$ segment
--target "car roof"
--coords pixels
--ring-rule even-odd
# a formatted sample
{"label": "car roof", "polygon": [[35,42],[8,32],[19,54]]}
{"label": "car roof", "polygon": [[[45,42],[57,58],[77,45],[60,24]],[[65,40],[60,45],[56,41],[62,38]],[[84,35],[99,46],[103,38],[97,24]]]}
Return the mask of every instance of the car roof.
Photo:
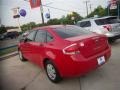
{"label": "car roof", "polygon": [[69,26],[74,26],[72,25],[51,25],[47,26],[44,26],[35,28],[32,30],[37,30],[42,29],[46,30],[49,29],[47,28],[52,29],[60,27]]}
{"label": "car roof", "polygon": [[93,17],[85,19],[80,20],[82,21],[77,21],[80,22],[87,21],[99,19],[111,18],[112,17],[118,17],[116,16],[105,16],[103,17]]}

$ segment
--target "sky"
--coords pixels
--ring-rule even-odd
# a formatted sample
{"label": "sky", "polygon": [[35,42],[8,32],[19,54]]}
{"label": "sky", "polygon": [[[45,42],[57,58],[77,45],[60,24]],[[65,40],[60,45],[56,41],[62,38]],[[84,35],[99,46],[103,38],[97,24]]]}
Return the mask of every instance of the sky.
{"label": "sky", "polygon": [[[0,20],[3,25],[8,26],[17,26],[18,24],[18,19],[13,19],[13,13],[12,8],[19,7],[21,8],[19,9],[25,9],[27,13],[26,17],[21,17],[19,18],[20,24],[21,25],[31,22],[41,23],[42,22],[41,17],[40,11],[40,7],[32,9],[31,10],[30,4],[29,2],[22,0],[0,0]],[[87,1],[85,0],[42,0],[42,4],[45,5],[47,5],[51,7],[60,8],[58,9],[62,9],[65,11],[60,10],[47,7],[43,7],[45,22],[47,22],[47,19],[45,18],[45,14],[48,13],[48,9],[50,10],[51,18],[51,19],[54,18],[60,18],[64,15],[65,17],[68,13],[69,14],[73,11],[77,12],[79,14],[84,17],[86,16],[86,6],[84,1]],[[101,5],[102,7],[106,7],[107,5],[107,1],[109,0],[89,0],[88,7],[89,7],[91,3],[92,8],[92,12],[97,6]],[[90,14],[90,10],[89,8],[89,12]]]}

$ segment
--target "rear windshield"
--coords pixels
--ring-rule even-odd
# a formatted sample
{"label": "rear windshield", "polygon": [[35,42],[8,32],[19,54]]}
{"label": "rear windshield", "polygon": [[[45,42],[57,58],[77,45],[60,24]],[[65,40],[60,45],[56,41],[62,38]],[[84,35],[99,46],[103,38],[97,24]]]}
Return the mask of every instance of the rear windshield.
{"label": "rear windshield", "polygon": [[118,23],[120,22],[117,18],[118,17],[109,17],[111,18],[99,19],[95,20],[96,24],[99,25],[111,24]]}
{"label": "rear windshield", "polygon": [[63,26],[65,27],[60,27],[53,30],[62,38],[66,38],[78,36],[92,33],[93,32],[87,31],[84,29],[77,26]]}

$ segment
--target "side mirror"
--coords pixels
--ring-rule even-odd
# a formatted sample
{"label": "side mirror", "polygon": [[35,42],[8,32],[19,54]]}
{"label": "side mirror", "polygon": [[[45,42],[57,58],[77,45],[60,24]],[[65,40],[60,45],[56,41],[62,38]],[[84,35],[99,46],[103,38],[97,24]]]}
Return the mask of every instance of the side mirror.
{"label": "side mirror", "polygon": [[25,44],[28,40],[26,37],[24,40],[24,42]]}

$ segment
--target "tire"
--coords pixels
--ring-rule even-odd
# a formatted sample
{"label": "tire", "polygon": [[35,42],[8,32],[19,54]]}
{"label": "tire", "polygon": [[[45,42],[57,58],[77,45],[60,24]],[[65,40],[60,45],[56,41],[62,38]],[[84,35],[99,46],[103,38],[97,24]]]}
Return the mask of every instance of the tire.
{"label": "tire", "polygon": [[49,60],[45,62],[45,69],[47,76],[51,82],[52,81],[53,83],[57,83],[61,81],[62,79],[58,71],[53,63]]}
{"label": "tire", "polygon": [[22,62],[27,61],[23,56],[21,51],[19,49],[18,51],[19,57]]}
{"label": "tire", "polygon": [[12,39],[13,39],[13,37],[9,37]]}
{"label": "tire", "polygon": [[110,45],[111,44],[115,42],[117,40],[112,39],[110,40],[109,41]]}

